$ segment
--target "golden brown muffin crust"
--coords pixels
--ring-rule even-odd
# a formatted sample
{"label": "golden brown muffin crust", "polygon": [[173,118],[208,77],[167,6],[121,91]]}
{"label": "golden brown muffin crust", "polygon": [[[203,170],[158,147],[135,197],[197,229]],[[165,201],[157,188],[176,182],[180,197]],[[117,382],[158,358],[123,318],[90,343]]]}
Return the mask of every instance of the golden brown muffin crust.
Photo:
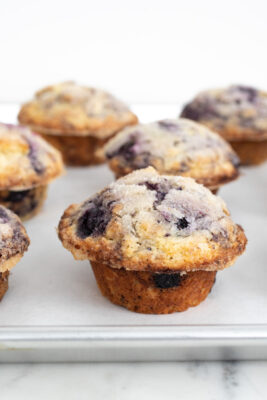
{"label": "golden brown muffin crust", "polygon": [[41,133],[47,134],[79,136],[93,136],[103,139],[110,136],[124,127],[137,123],[137,118],[129,109],[126,105],[108,93],[102,90],[78,85],[73,82],[65,82],[59,84],[47,87],[37,92],[33,100],[23,105],[19,113],[18,118],[21,124],[29,126],[33,129]]}
{"label": "golden brown muffin crust", "polygon": [[160,174],[177,175],[192,177],[198,182],[210,188],[217,188],[221,185],[231,181],[237,178],[239,174],[238,170],[239,160],[237,156],[229,144],[218,135],[204,126],[189,120],[183,119],[169,119],[147,124],[140,124],[133,127],[129,127],[125,129],[108,142],[104,149],[105,154],[109,162],[109,166],[115,173],[117,177],[121,177],[135,170],[149,166],[153,166]]}
{"label": "golden brown muffin crust", "polygon": [[152,167],[136,171],[120,179],[92,198],[79,205],[72,205],[64,212],[59,225],[59,237],[65,247],[70,250],[76,259],[89,259],[93,261],[107,264],[115,268],[124,268],[128,270],[153,271],[189,271],[200,270],[213,271],[225,268],[233,263],[236,257],[244,251],[246,243],[246,238],[242,228],[232,222],[227,209],[223,201],[214,195],[206,188],[189,178],[159,175]]}

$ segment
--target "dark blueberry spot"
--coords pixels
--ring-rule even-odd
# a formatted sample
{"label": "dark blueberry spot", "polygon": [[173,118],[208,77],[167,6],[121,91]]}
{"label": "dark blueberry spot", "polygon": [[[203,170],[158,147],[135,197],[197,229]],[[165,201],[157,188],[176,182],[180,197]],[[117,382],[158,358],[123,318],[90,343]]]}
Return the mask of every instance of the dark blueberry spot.
{"label": "dark blueberry spot", "polygon": [[146,186],[148,190],[157,191],[159,187],[159,184],[158,183],[154,183],[150,182],[146,181],[148,182],[141,183],[140,185],[144,185]]}
{"label": "dark blueberry spot", "polygon": [[157,202],[160,203],[164,200],[167,194],[167,192],[159,191],[157,191],[156,196]]}
{"label": "dark blueberry spot", "polygon": [[154,274],[153,276],[153,280],[156,287],[162,289],[166,289],[179,286],[181,282],[181,276],[179,273],[171,274],[165,273],[161,273],[163,274]]}
{"label": "dark blueberry spot", "polygon": [[107,208],[108,208],[113,204],[115,203],[115,200],[112,200],[107,203]]}
{"label": "dark blueberry spot", "polygon": [[178,222],[177,220],[176,225],[179,230],[187,228],[189,224],[185,217],[178,219]]}
{"label": "dark blueberry spot", "polygon": [[32,167],[37,174],[39,175],[43,173],[44,171],[44,167],[38,158],[38,145],[28,139],[26,139],[28,143],[29,147],[29,151],[28,156],[30,160]]}
{"label": "dark blueberry spot", "polygon": [[133,150],[134,144],[135,146],[135,142],[134,140],[130,140],[130,141],[121,146],[118,150],[116,155],[121,155],[126,159],[124,160],[130,161],[135,155],[134,151]]}
{"label": "dark blueberry spot", "polygon": [[148,190],[155,191],[156,193],[156,202],[157,204],[162,202],[168,193],[170,189],[170,186],[168,182],[154,183],[152,182],[147,181],[139,184],[140,185],[144,185],[146,186]]}
{"label": "dark blueberry spot", "polygon": [[201,119],[203,112],[199,109],[196,108],[193,104],[189,103],[184,108],[181,114],[182,119],[183,118],[187,118],[195,121],[199,121]]}
{"label": "dark blueberry spot", "polygon": [[196,121],[200,121],[204,119],[208,119],[218,117],[223,117],[218,115],[211,102],[205,101],[201,102],[195,103],[194,102],[187,104],[184,108],[181,114],[181,117]]}
{"label": "dark blueberry spot", "polygon": [[256,98],[257,98],[258,94],[258,93],[257,89],[251,87],[238,85],[233,87],[234,91],[235,89],[240,92],[246,96],[247,101],[253,103]]}
{"label": "dark blueberry spot", "polygon": [[5,199],[5,201],[6,201],[15,202],[13,203],[21,202],[28,194],[30,190],[24,190],[22,191],[10,191],[8,195]]}
{"label": "dark blueberry spot", "polygon": [[179,128],[179,126],[173,122],[169,120],[161,120],[163,121],[158,121],[158,125],[163,128],[169,131],[177,131]]}
{"label": "dark blueberry spot", "polygon": [[23,217],[36,208],[39,204],[39,195],[38,190],[37,192],[35,188],[21,191],[8,191],[6,195],[0,193],[1,198],[5,205],[20,217]]}
{"label": "dark blueberry spot", "polygon": [[166,196],[167,194],[167,192],[163,191],[160,190],[160,184],[147,182],[146,181],[145,186],[146,186],[148,190],[156,191],[156,198],[158,202],[162,202]]}
{"label": "dark blueberry spot", "polygon": [[127,161],[132,161],[136,155],[137,154],[138,146],[138,137],[137,133],[130,134],[129,141],[122,145],[119,149],[112,153],[107,153],[107,158],[110,159],[116,156],[121,156]]}
{"label": "dark blueberry spot", "polygon": [[3,207],[0,207],[0,223],[7,223],[9,221],[9,217],[7,213]]}
{"label": "dark blueberry spot", "polygon": [[102,201],[98,199],[98,201],[93,202],[89,203],[88,208],[78,220],[77,231],[78,236],[83,239],[91,235],[99,235],[103,234],[111,218],[111,211],[108,207],[104,205]]}

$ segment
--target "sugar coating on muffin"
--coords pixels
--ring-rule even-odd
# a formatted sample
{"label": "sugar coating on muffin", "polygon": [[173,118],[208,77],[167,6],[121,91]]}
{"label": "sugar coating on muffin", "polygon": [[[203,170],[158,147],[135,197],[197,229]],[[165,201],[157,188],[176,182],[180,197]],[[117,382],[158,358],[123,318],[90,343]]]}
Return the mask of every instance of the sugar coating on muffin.
{"label": "sugar coating on muffin", "polygon": [[63,165],[60,153],[37,135],[30,131],[28,128],[19,126],[0,123],[0,190],[25,190],[40,185],[45,185],[63,173]]}
{"label": "sugar coating on muffin", "polygon": [[144,168],[150,165],[157,169],[161,173],[165,174],[189,176],[194,178],[200,183],[206,184],[208,186],[217,186],[231,180],[235,179],[238,175],[238,169],[239,159],[228,143],[223,140],[220,136],[204,126],[186,119],[167,119],[147,124],[142,124],[126,128],[112,139],[108,143],[105,147],[105,155],[108,160],[111,168],[117,176],[122,176],[136,169]]}
{"label": "sugar coating on muffin", "polygon": [[186,105],[181,114],[182,117],[188,118],[200,122],[213,129],[230,142],[240,159],[242,165],[257,165],[267,160],[267,93],[248,86],[235,85],[224,89],[209,90],[201,93],[195,97],[195,99]]}
{"label": "sugar coating on muffin", "polygon": [[12,268],[19,260],[27,249],[29,245],[30,241],[25,229],[21,223],[18,217],[12,212],[4,207],[0,205],[0,273],[4,273]]}
{"label": "sugar coating on muffin", "polygon": [[261,91],[251,87],[239,85],[233,85],[226,88],[204,91],[200,93],[189,103],[185,106],[181,114],[182,117],[194,120],[204,124],[218,132],[226,139],[232,141],[243,139],[259,141],[267,139],[267,92]]}
{"label": "sugar coating on muffin", "polygon": [[33,127],[42,133],[84,136],[90,135],[103,139],[111,135],[126,126],[137,122],[137,118],[129,109],[125,104],[106,91],[90,87],[81,86],[73,82],[66,82],[47,87],[37,92],[33,100],[23,105],[19,113],[18,118],[21,123]]}
{"label": "sugar coating on muffin", "polygon": [[233,223],[224,202],[219,198],[215,196],[207,189],[190,178],[160,175],[150,166],[146,169],[136,171],[118,180],[96,195],[81,204],[70,206],[65,212],[61,219],[59,226],[59,237],[66,248],[70,250],[76,259],[89,259],[93,261],[106,263],[115,268],[123,268],[130,270],[154,271],[158,272],[171,271],[186,271],[203,270],[212,271],[222,269],[232,264],[234,260],[245,248],[246,238],[241,227]]}
{"label": "sugar coating on muffin", "polygon": [[267,139],[267,93],[248,86],[237,85],[233,85],[223,89],[208,90],[200,93],[189,103],[185,106],[180,117],[188,118],[202,123],[219,132],[228,140],[233,140],[248,139],[261,141]]}

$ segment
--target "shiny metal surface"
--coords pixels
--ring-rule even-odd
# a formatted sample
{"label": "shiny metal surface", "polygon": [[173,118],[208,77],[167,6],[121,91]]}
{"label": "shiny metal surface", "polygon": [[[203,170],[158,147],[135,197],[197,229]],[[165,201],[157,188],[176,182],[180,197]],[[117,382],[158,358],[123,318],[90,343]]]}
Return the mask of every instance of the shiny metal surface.
{"label": "shiny metal surface", "polygon": [[26,327],[0,328],[0,362],[29,362],[98,361],[160,361],[183,360],[232,360],[255,359],[260,360],[267,359],[267,325],[252,326],[248,325],[229,325],[225,326],[137,326],[130,327],[124,326],[114,327],[110,326],[102,327]]}

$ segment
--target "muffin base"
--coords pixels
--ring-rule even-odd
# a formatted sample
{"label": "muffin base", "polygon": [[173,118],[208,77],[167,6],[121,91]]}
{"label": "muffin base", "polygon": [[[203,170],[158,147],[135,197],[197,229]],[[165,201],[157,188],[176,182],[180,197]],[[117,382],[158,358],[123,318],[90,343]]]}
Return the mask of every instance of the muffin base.
{"label": "muffin base", "polygon": [[24,221],[32,217],[37,214],[40,210],[46,198],[47,190],[47,185],[43,186],[38,186],[27,190],[19,191],[10,191],[6,190],[4,191],[0,191],[0,204],[8,208],[17,214]]}
{"label": "muffin base", "polygon": [[5,294],[8,289],[8,283],[9,271],[4,271],[6,272],[0,273],[0,301],[1,301]]}
{"label": "muffin base", "polygon": [[238,155],[240,159],[241,163],[241,165],[258,165],[266,161],[267,159],[267,140],[265,141],[230,141],[230,144]]}
{"label": "muffin base", "polygon": [[104,264],[91,262],[94,274],[101,293],[113,303],[126,308],[131,311],[148,314],[166,314],[184,311],[201,303],[208,295],[215,281],[216,271],[196,271],[183,274],[175,273],[161,274],[144,271],[131,271],[123,269],[112,268]]}
{"label": "muffin base", "polygon": [[42,137],[56,148],[62,153],[63,160],[66,165],[73,166],[84,166],[95,165],[100,164],[105,162],[104,156],[99,151],[104,145],[111,137],[111,136],[107,139],[99,139],[92,136],[73,136],[61,135],[45,134],[41,132],[38,132]]}

